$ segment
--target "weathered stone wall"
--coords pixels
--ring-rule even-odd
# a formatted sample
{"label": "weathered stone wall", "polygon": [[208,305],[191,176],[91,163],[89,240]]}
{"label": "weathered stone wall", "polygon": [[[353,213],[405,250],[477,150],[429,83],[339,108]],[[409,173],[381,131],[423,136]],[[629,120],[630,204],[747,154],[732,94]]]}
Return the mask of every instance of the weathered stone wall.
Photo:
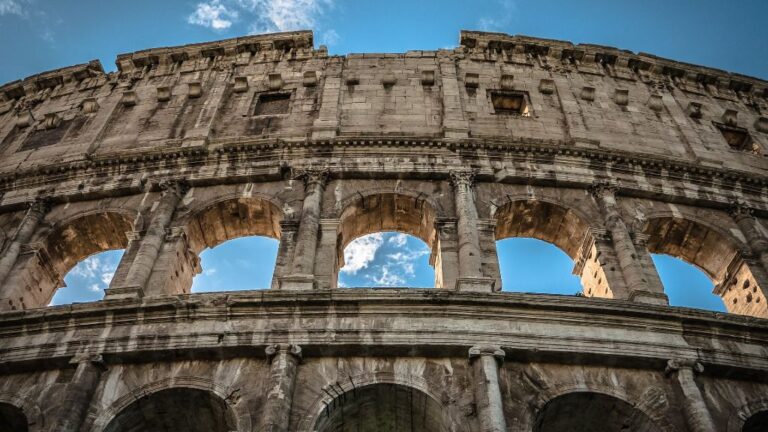
{"label": "weathered stone wall", "polygon": [[[313,47],[311,32],[294,32],[151,50],[117,56],[118,72],[105,74],[97,62],[47,72],[0,87],[0,311],[0,419],[15,430],[120,432],[146,430],[287,431],[532,431],[608,429],[646,431],[758,431],[767,427],[768,245],[765,147],[768,143],[768,83],[758,79],[611,48],[489,33],[462,32],[460,47],[450,50],[333,56]],[[417,236],[429,246],[436,277],[433,290],[337,290],[344,247],[360,235],[394,230]],[[521,235],[551,242],[570,256],[584,288],[581,297],[503,293],[495,241]],[[199,253],[224,241],[248,235],[269,236],[281,242],[270,290],[222,294],[190,294],[193,276],[200,272]],[[670,308],[650,253],[667,253],[697,265],[712,279],[730,314]],[[126,249],[103,302],[46,308],[64,276],[80,259],[107,249]]]}

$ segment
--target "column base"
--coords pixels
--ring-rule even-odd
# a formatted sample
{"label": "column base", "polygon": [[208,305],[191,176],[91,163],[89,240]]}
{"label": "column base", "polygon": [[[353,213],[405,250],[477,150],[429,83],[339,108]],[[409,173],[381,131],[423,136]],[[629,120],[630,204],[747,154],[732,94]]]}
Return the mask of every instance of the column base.
{"label": "column base", "polygon": [[494,292],[495,281],[493,278],[481,277],[465,277],[461,278],[458,278],[456,282],[456,288],[458,291],[475,292]]}
{"label": "column base", "polygon": [[142,287],[138,286],[124,286],[120,287],[109,288],[105,289],[105,293],[104,300],[124,300],[131,299],[135,300],[140,299],[144,297],[144,293]]}
{"label": "column base", "polygon": [[279,278],[279,289],[284,290],[312,290],[316,288],[316,283],[314,275],[308,274],[296,274],[292,275],[289,275]]}
{"label": "column base", "polygon": [[667,296],[663,293],[656,293],[648,291],[635,290],[631,292],[628,299],[631,301],[641,303],[666,306],[670,304]]}

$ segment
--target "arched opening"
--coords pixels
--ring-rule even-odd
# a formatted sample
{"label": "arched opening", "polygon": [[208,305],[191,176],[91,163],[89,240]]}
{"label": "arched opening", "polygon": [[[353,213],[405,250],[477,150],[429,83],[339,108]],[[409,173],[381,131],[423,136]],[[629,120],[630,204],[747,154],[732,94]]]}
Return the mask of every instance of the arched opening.
{"label": "arched opening", "polygon": [[583,292],[580,279],[577,275],[573,274],[574,262],[564,251],[552,244],[533,238],[517,237],[504,239],[497,242],[497,248],[501,277],[504,291],[572,295]]}
{"label": "arched opening", "polygon": [[[424,286],[443,287],[440,253],[435,225],[435,209],[423,198],[391,193],[385,193],[362,197],[351,204],[342,212],[338,231],[336,268],[335,277],[338,286],[340,269],[347,268],[346,274],[352,273],[351,269],[359,269],[371,262],[370,253],[385,245],[392,247],[391,257],[384,257],[385,261],[380,264],[380,273],[377,280],[387,283],[377,283],[371,279],[371,285],[362,286],[397,286],[399,281],[412,270],[416,270],[415,265],[419,263],[418,259],[426,259],[429,265],[433,267],[433,272],[426,271],[426,275],[434,274],[433,283]],[[383,273],[386,271],[391,272],[397,264],[401,277]],[[395,250],[406,246],[406,250]],[[387,258],[391,262],[387,268]],[[420,280],[424,280],[424,270]],[[348,260],[351,267],[346,266]],[[361,256],[362,252],[369,255]]]}
{"label": "arched opening", "polygon": [[680,218],[662,217],[651,219],[647,222],[644,232],[648,235],[648,251],[654,254],[663,254],[678,258],[697,267],[707,275],[714,285],[713,293],[722,299],[728,312],[763,317],[768,317],[768,310],[765,296],[749,266],[744,260],[735,242],[724,234],[697,222]]}
{"label": "arched opening", "polygon": [[227,432],[237,430],[236,423],[232,414],[227,404],[223,399],[208,391],[190,388],[173,388],[160,391],[141,397],[124,409],[109,423],[103,432],[171,432],[175,431],[196,432]]}
{"label": "arched opening", "polygon": [[[569,209],[552,203],[536,200],[511,201],[495,211],[497,250],[499,250],[503,289],[528,292],[552,292],[572,294],[580,290],[585,296],[613,298],[613,294],[603,267],[604,251],[599,250],[588,224],[578,215]],[[538,276],[528,272],[531,266],[526,266],[526,261],[542,269]],[[525,279],[537,278],[538,287],[523,284]],[[563,253],[571,260],[571,269],[566,269]],[[532,252],[545,260],[536,262],[532,261]],[[579,286],[569,277],[574,274],[581,281]],[[504,240],[511,238],[527,238],[526,240],[509,242]],[[531,239],[535,239],[553,246],[548,248]],[[550,283],[560,283],[559,287],[550,286],[543,288]],[[542,280],[542,275],[548,275],[549,281]]]}
{"label": "arched opening", "polygon": [[590,392],[575,392],[559,396],[549,401],[537,416],[534,432],[592,432],[596,431],[613,432],[656,432],[660,430],[648,415],[622,400],[612,396]]}
{"label": "arched opening", "polygon": [[270,288],[272,281],[272,274],[275,268],[281,231],[282,211],[273,203],[264,199],[252,197],[226,200],[214,204],[194,214],[186,225],[187,245],[180,242],[178,252],[178,267],[172,270],[183,292],[232,291]]}
{"label": "arched opening", "polygon": [[22,410],[12,405],[5,403],[0,403],[0,432],[28,432],[28,421]]}
{"label": "arched opening", "polygon": [[57,226],[43,238],[39,248],[35,248],[22,252],[18,259],[15,269],[7,280],[7,286],[11,288],[7,301],[8,309],[23,309],[46,306],[50,303],[57,289],[66,287],[64,276],[80,262],[100,252],[126,249],[128,242],[127,232],[132,231],[132,221],[128,214],[112,212],[103,212],[86,215]]}
{"label": "arched opening", "polygon": [[742,428],[742,432],[763,432],[768,431],[768,411],[761,411],[749,417]]}
{"label": "arched opening", "polygon": [[98,301],[104,297],[104,289],[108,288],[124,253],[122,249],[96,253],[77,263],[64,277],[64,282],[66,289],[57,290],[51,300],[50,306],[84,302]]}
{"label": "arched opening", "polygon": [[713,293],[714,284],[707,274],[697,267],[683,260],[669,255],[657,254],[651,254],[653,261],[663,285],[665,293],[668,297],[670,306],[678,306],[725,312],[726,308],[721,298]]}
{"label": "arched opening", "polygon": [[340,268],[338,287],[416,287],[425,288],[432,287],[434,283],[434,270],[429,261],[431,252],[427,244],[418,238],[404,233],[388,232],[382,232],[361,236],[349,243],[344,251],[344,267]]}
{"label": "arched opening", "polygon": [[451,430],[447,416],[439,402],[422,391],[407,386],[385,383],[380,383],[353,389],[337,397],[328,404],[318,420],[313,430],[317,432],[344,432],[348,431],[361,432],[447,432]]}

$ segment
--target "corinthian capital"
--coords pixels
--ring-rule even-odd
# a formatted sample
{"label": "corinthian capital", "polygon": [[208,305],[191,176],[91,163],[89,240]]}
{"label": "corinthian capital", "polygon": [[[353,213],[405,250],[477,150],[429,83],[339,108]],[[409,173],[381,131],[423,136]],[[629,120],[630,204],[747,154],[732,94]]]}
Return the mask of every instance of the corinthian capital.
{"label": "corinthian capital", "polygon": [[28,202],[27,205],[30,213],[33,213],[39,216],[43,216],[50,210],[52,203],[51,198],[47,196],[42,196]]}
{"label": "corinthian capital", "polygon": [[456,188],[462,186],[472,187],[475,181],[476,171],[472,170],[464,170],[460,171],[453,171],[449,172],[451,184]]}
{"label": "corinthian capital", "polygon": [[328,181],[330,172],[328,168],[307,168],[293,171],[293,178],[302,180],[306,187],[317,185],[324,187]]}
{"label": "corinthian capital", "polygon": [[619,190],[619,186],[615,184],[608,181],[596,181],[591,185],[590,192],[597,198],[601,198],[614,197]]}
{"label": "corinthian capital", "polygon": [[268,358],[271,359],[277,355],[283,353],[291,355],[299,359],[302,357],[302,351],[300,346],[291,344],[273,344],[269,345],[265,348],[265,352]]}
{"label": "corinthian capital", "polygon": [[729,209],[729,212],[733,219],[737,221],[744,219],[752,218],[753,216],[754,209],[745,202],[740,200],[733,203]]}

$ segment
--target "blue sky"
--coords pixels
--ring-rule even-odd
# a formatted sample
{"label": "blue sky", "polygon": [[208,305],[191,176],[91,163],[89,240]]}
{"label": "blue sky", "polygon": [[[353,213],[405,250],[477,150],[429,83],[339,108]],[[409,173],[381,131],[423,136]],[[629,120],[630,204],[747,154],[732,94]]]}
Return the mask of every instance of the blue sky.
{"label": "blue sky", "polygon": [[[435,0],[425,1],[403,0],[210,0],[168,1],[146,0],[122,1],[98,0],[0,0],[0,84],[41,72],[99,58],[107,71],[115,70],[114,61],[117,54],[154,47],[192,43],[263,32],[313,28],[317,45],[326,44],[333,55],[355,52],[401,52],[411,49],[435,49],[457,46],[459,29],[486,30],[613,46],[768,79],[768,27],[763,22],[768,13],[768,0],[681,0],[609,1]],[[417,240],[388,233],[361,240],[367,248],[377,247],[369,260],[354,257],[340,275],[341,284],[364,285],[378,281],[393,285],[427,286],[433,277],[428,267],[426,247]],[[273,240],[245,240],[230,242],[202,254],[203,273],[197,277],[193,286],[196,291],[268,287],[276,244]],[[515,239],[498,244],[504,279],[517,281],[513,288],[525,291],[545,291],[557,287],[569,295],[578,290],[578,281],[569,274],[573,263],[556,248],[533,240]],[[66,277],[69,287],[56,295],[55,303],[98,299],[120,257],[119,251],[89,258]],[[674,305],[710,297],[711,283],[691,267],[666,257],[654,257]],[[238,269],[237,258],[247,264]],[[686,287],[676,292],[675,284]]]}

